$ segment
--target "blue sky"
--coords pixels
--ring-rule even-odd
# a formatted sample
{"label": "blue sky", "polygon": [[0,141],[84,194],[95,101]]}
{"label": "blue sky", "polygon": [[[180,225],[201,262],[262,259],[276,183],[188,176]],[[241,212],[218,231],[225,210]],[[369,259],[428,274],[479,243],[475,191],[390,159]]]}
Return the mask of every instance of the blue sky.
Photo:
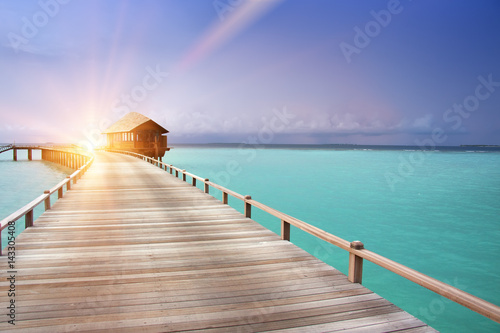
{"label": "blue sky", "polygon": [[500,1],[467,1],[396,0],[384,1],[278,0],[147,0],[143,1],[57,0],[0,0],[0,142],[74,142],[94,145],[99,143],[101,131],[129,111],[144,113],[170,130],[169,142],[302,143],[336,143],[421,145],[500,144]]}

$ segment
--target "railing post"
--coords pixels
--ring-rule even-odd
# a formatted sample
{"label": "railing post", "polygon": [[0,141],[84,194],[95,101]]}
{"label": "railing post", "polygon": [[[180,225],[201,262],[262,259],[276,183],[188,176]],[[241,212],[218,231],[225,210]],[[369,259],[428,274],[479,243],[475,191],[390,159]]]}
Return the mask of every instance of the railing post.
{"label": "railing post", "polygon": [[281,239],[284,240],[290,241],[290,224],[284,220],[281,220]]}
{"label": "railing post", "polygon": [[227,192],[223,192],[223,204],[228,204],[228,194]]}
{"label": "railing post", "polygon": [[61,186],[58,190],[58,199],[64,198],[63,197],[63,186]]}
{"label": "railing post", "polygon": [[28,149],[28,160],[30,160],[31,162],[32,158],[32,149]]}
{"label": "railing post", "polygon": [[251,218],[251,204],[246,201],[251,200],[251,196],[250,195],[246,195],[244,198],[245,200],[244,213],[245,217],[250,218]]}
{"label": "railing post", "polygon": [[45,211],[49,210],[51,209],[50,196],[50,190],[46,190],[45,189],[44,194],[49,194],[45,200]]}
{"label": "railing post", "polygon": [[196,181],[197,181],[195,177],[192,177],[192,186],[196,187]]}
{"label": "railing post", "polygon": [[17,161],[17,150],[15,147],[13,150],[13,160],[16,161]]}
{"label": "railing post", "polygon": [[204,193],[209,194],[209,183],[208,185],[209,179],[204,179]]}
{"label": "railing post", "polygon": [[[349,253],[349,257],[348,280],[354,283],[362,283],[363,258],[358,256],[353,253]],[[359,241],[354,241],[350,243],[350,247],[356,250],[360,250],[364,249],[364,244]]]}
{"label": "railing post", "polygon": [[185,183],[186,181],[186,172],[185,174],[186,170],[184,170],[186,169],[182,170],[182,179]]}
{"label": "railing post", "polygon": [[29,210],[25,215],[25,228],[27,228],[33,226],[33,210]]}
{"label": "railing post", "polygon": [[171,175],[173,174],[173,170],[172,165],[169,165],[170,170],[169,171]]}
{"label": "railing post", "polygon": [[69,176],[65,177],[68,179],[67,186],[67,191],[71,190],[71,177]]}

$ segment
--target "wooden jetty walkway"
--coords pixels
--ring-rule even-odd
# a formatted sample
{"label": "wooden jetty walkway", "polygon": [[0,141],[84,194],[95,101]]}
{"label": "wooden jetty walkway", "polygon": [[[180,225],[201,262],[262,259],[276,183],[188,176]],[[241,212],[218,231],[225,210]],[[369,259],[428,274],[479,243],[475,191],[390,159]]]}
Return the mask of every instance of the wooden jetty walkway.
{"label": "wooden jetty walkway", "polygon": [[[358,283],[350,283],[346,276],[204,192],[150,164],[130,156],[100,152],[85,175],[30,227],[17,237],[15,249],[15,306],[16,318],[15,325],[7,324],[8,316],[2,316],[0,331],[19,330],[26,332],[110,331],[127,332],[199,331],[204,332],[247,332],[280,330],[286,332],[330,332],[344,330],[355,332],[387,332],[391,331],[430,332],[434,330]],[[8,304],[7,291],[10,285],[2,271],[0,304]],[[7,267],[7,255],[0,257],[0,267]]]}

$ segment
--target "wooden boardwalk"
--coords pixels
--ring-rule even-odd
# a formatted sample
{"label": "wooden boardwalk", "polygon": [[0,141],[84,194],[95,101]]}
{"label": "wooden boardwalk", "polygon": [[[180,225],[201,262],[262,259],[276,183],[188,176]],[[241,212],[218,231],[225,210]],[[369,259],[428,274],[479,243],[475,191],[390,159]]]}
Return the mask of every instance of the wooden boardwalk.
{"label": "wooden boardwalk", "polygon": [[[359,284],[348,282],[346,276],[212,197],[152,165],[132,157],[110,153],[98,153],[92,167],[72,189],[16,239],[16,326],[7,324],[8,317],[2,314],[1,331],[20,329],[24,332],[100,331],[139,332],[198,331],[203,332],[256,332],[278,330],[289,332],[325,332],[345,330],[353,332],[435,332],[430,327]],[[2,275],[0,296],[1,304],[8,304],[6,274],[7,256],[0,257]]]}

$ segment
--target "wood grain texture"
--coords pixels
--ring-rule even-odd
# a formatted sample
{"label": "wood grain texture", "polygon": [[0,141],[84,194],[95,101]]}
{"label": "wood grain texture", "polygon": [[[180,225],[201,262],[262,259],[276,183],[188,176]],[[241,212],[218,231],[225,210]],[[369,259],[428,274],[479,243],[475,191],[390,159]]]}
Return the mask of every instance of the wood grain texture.
{"label": "wood grain texture", "polygon": [[[16,326],[9,325],[7,316],[1,316],[0,331],[47,332],[87,331],[144,332],[191,331],[208,332],[252,332],[276,330],[286,332],[325,332],[341,330],[376,332],[413,330],[435,332],[423,323],[359,284],[349,282],[346,276],[228,206],[157,167],[132,157],[110,153],[98,153],[93,165],[77,184],[16,239]],[[0,299],[2,306],[8,304],[6,270],[2,269]],[[7,267],[7,257],[0,257],[0,267]]]}

